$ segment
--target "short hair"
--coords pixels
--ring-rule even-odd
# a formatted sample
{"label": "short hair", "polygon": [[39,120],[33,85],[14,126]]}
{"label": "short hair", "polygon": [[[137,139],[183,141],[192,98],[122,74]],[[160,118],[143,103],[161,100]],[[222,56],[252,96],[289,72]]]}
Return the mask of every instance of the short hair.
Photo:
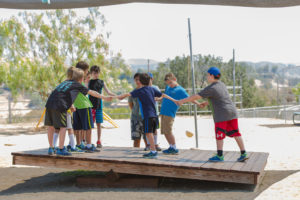
{"label": "short hair", "polygon": [[68,68],[67,71],[67,79],[72,80],[73,76],[73,70],[76,68],[72,66]]}
{"label": "short hair", "polygon": [[135,73],[134,76],[134,80],[135,78],[140,76],[140,73]]}
{"label": "short hair", "polygon": [[209,73],[209,74],[214,76],[214,79],[219,80],[221,76],[221,74],[215,75]]}
{"label": "short hair", "polygon": [[100,73],[100,67],[96,65],[93,65],[90,69],[91,74],[92,72],[99,73]]}
{"label": "short hair", "polygon": [[83,69],[81,70],[85,71],[90,68],[89,67],[89,66],[86,62],[82,61],[80,61],[76,64],[76,68]]}
{"label": "short hair", "polygon": [[75,68],[74,67],[73,72],[72,80],[76,81],[80,81],[84,76],[84,71],[82,69],[78,68]]}
{"label": "short hair", "polygon": [[173,79],[173,80],[176,79],[175,75],[171,72],[167,73],[165,76],[165,80],[164,78],[165,81]]}
{"label": "short hair", "polygon": [[142,85],[148,86],[150,82],[150,76],[146,73],[142,73],[139,75],[139,79]]}

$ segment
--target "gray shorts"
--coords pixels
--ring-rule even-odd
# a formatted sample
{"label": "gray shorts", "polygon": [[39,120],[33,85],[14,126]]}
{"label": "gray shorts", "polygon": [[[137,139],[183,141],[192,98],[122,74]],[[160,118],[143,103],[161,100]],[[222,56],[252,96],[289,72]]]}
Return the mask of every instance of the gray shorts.
{"label": "gray shorts", "polygon": [[143,134],[143,138],[145,138],[145,135],[143,129],[143,121],[141,120],[135,120],[131,119],[131,136],[132,140],[142,139],[141,138]]}

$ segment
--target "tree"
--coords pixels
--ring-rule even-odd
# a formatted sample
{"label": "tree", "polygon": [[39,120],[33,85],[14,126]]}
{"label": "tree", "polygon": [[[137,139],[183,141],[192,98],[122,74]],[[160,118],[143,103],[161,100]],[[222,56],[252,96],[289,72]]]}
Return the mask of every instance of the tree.
{"label": "tree", "polygon": [[122,88],[129,89],[130,87],[126,80],[118,81],[119,76],[123,73],[129,73],[129,69],[122,60],[119,54],[112,65],[106,58],[109,50],[108,45],[105,41],[106,37],[100,29],[104,27],[105,23],[105,17],[99,12],[98,8],[89,8],[84,17],[79,17],[74,10],[60,10],[43,12],[39,14],[24,12],[20,13],[18,17],[13,17],[0,23],[0,48],[1,68],[6,70],[0,70],[0,83],[3,82],[9,87],[15,98],[21,91],[35,92],[39,93],[43,99],[46,99],[50,92],[57,85],[65,79],[65,74],[67,67],[76,65],[74,64],[80,60],[84,60],[91,65],[96,64],[101,67],[102,74],[102,78],[109,84],[112,89],[117,88]]}

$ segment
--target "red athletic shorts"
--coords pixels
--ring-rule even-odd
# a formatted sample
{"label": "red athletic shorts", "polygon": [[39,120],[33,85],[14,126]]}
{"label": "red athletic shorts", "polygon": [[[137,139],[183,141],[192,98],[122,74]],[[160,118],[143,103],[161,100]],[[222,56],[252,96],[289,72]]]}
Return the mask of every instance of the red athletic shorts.
{"label": "red athletic shorts", "polygon": [[236,119],[232,119],[232,120],[220,122],[215,123],[215,127],[216,139],[219,140],[223,140],[226,136],[231,137],[236,137],[241,136],[240,132],[239,131],[238,124],[238,120]]}

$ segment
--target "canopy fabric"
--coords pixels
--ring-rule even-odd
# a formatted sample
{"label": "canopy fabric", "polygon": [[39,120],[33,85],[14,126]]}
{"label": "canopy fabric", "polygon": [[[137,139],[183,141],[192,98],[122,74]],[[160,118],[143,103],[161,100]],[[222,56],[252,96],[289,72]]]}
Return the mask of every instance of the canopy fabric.
{"label": "canopy fabric", "polygon": [[25,9],[62,9],[73,8],[94,7],[112,5],[131,3],[154,3],[177,4],[194,4],[215,5],[239,6],[248,7],[282,7],[295,6],[300,5],[300,0],[50,0],[51,4],[43,3],[42,4],[42,0],[0,0],[0,8]]}

